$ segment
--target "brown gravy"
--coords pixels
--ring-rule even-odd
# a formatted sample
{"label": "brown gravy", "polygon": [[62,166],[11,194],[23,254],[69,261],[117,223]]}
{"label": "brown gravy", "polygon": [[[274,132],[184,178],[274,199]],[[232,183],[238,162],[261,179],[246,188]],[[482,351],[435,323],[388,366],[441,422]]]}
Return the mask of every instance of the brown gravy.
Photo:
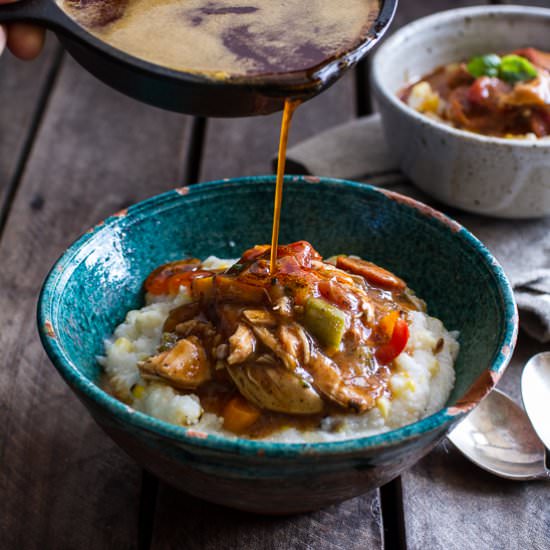
{"label": "brown gravy", "polygon": [[268,0],[135,0],[57,0],[61,9],[99,39],[131,55],[162,66],[187,72],[209,73],[215,76],[237,77],[241,76],[306,72],[357,47],[366,37],[380,10],[380,0],[287,0],[276,2]]}

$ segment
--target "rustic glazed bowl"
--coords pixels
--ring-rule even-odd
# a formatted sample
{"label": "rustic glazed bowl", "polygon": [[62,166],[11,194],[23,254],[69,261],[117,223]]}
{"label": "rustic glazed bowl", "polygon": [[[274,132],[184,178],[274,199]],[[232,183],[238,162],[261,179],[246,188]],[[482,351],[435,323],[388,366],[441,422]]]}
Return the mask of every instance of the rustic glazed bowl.
{"label": "rustic glazed bowl", "polygon": [[429,452],[445,435],[447,431],[481,400],[493,387],[507,365],[515,343],[517,318],[511,287],[498,264],[481,243],[460,225],[426,206],[404,197],[357,183],[326,179],[294,177],[286,180],[281,242],[309,239],[324,256],[344,252],[362,255],[398,273],[427,301],[430,313],[442,319],[449,329],[460,331],[461,349],[456,367],[457,381],[446,408],[414,424],[379,435],[329,443],[287,444],[226,438],[172,425],[133,410],[104,392],[99,385],[100,368],[94,358],[103,351],[103,341],[124,318],[127,310],[142,306],[141,284],[155,266],[187,255],[233,257],[252,245],[266,242],[270,238],[274,177],[259,177],[208,183],[165,193],[112,216],[85,234],[58,261],[45,282],[38,308],[39,331],[46,350],[57,370],[85,405],[101,427],[135,460],[164,480],[196,496],[236,508],[265,513],[291,513],[314,509],[361,494],[389,481]]}
{"label": "rustic glazed bowl", "polygon": [[530,46],[549,51],[550,9],[521,6],[480,6],[442,12],[416,21],[404,27],[383,43],[374,56],[372,66],[372,87],[382,116],[387,142],[403,170],[417,186],[442,202],[468,211],[506,218],[532,218],[550,214],[550,139],[532,140],[494,138],[456,129],[417,112],[399,100],[396,93],[408,83],[423,76],[439,66],[488,52],[504,52],[523,47]]}

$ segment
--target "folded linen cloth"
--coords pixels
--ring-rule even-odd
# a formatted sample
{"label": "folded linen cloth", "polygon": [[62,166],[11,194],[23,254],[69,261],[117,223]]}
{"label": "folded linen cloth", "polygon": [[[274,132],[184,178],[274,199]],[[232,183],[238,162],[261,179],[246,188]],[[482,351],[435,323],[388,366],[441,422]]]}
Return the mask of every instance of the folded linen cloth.
{"label": "folded linen cloth", "polygon": [[289,173],[310,174],[365,181],[371,184],[383,186],[418,199],[448,213],[476,235],[491,251],[501,263],[512,284],[520,313],[520,327],[532,337],[542,342],[550,342],[550,217],[536,220],[502,220],[466,213],[438,204],[412,185],[399,171],[397,164],[386,147],[379,115],[372,115],[333,128],[296,145],[288,150],[287,164]]}

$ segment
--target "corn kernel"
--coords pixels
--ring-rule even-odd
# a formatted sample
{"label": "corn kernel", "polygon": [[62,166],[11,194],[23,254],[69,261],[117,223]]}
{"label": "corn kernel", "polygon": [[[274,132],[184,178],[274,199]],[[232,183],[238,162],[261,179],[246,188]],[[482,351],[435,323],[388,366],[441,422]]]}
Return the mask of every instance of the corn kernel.
{"label": "corn kernel", "polygon": [[394,397],[398,397],[402,396],[405,392],[409,391],[414,392],[416,389],[416,385],[407,372],[397,374],[391,377],[390,382],[390,388]]}
{"label": "corn kernel", "polygon": [[134,351],[134,346],[132,342],[126,338],[124,337],[120,337],[114,342],[114,346],[120,350],[125,352],[130,353]]}
{"label": "corn kernel", "polygon": [[424,113],[437,113],[439,109],[440,98],[437,92],[434,92],[428,82],[423,81],[413,86],[408,101],[409,106],[418,111]]}
{"label": "corn kernel", "polygon": [[376,402],[376,405],[381,415],[386,421],[388,417],[391,407],[391,402],[388,398],[384,397],[380,397]]}
{"label": "corn kernel", "polygon": [[131,390],[132,394],[136,399],[140,399],[144,396],[145,392],[145,387],[139,384],[137,384],[133,386]]}
{"label": "corn kernel", "polygon": [[429,372],[432,377],[436,375],[439,371],[440,369],[440,365],[439,360],[435,359],[431,362],[430,363],[429,368]]}

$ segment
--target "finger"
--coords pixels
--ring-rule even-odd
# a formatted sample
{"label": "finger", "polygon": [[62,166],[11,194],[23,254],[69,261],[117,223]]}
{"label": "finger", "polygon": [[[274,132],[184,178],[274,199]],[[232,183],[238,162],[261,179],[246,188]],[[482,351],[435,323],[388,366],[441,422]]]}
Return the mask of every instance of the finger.
{"label": "finger", "polygon": [[4,27],[0,25],[0,54],[1,54],[5,47],[7,38],[6,35],[6,31]]}
{"label": "finger", "polygon": [[7,42],[9,48],[13,54],[22,59],[27,60],[35,58],[40,52],[43,46],[45,38],[45,29],[22,23],[14,23],[9,26]]}

